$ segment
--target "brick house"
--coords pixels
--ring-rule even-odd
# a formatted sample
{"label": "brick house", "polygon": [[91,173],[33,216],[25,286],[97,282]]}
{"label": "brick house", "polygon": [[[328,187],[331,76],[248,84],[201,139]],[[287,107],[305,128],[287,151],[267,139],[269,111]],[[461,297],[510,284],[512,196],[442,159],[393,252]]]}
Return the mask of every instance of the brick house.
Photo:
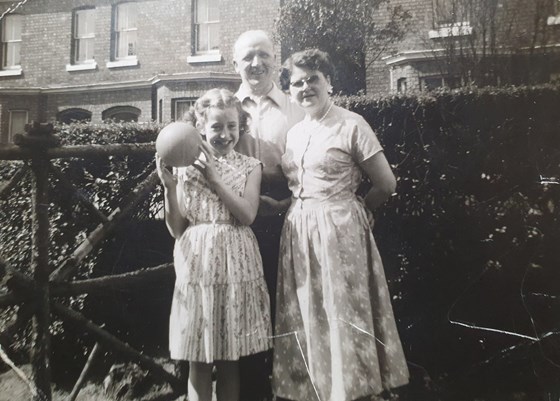
{"label": "brick house", "polygon": [[110,118],[143,122],[153,120],[164,122],[179,118],[192,101],[209,88],[219,86],[236,90],[240,81],[232,66],[232,47],[238,35],[248,29],[271,29],[280,0],[24,0],[16,10],[5,13],[18,2],[0,0],[1,29],[0,110],[0,143],[10,142],[14,133],[21,131],[27,122],[79,119],[95,122]]}
{"label": "brick house", "polygon": [[367,70],[367,93],[384,94],[403,92],[407,90],[429,90],[440,86],[457,87],[472,82],[478,85],[539,83],[557,81],[560,77],[560,0],[392,0],[392,4],[400,5],[412,15],[406,37],[379,56]]}

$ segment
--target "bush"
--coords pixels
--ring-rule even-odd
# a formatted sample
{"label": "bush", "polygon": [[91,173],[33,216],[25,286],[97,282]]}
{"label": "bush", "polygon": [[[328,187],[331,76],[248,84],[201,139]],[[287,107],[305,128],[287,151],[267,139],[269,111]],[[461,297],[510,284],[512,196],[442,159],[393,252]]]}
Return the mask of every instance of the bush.
{"label": "bush", "polygon": [[[402,337],[413,372],[421,372],[447,388],[442,393],[449,399],[468,399],[485,392],[484,378],[490,382],[493,391],[522,389],[528,391],[557,384],[559,355],[554,346],[554,334],[541,341],[531,341],[527,337],[540,337],[557,329],[559,323],[558,304],[554,295],[560,291],[558,240],[560,236],[559,212],[560,178],[560,88],[552,86],[539,87],[466,89],[411,96],[397,96],[381,99],[363,96],[336,99],[338,103],[363,115],[377,132],[398,179],[397,195],[377,213],[376,234],[394,296],[394,303]],[[454,380],[454,390],[449,387],[446,378]]]}
{"label": "bush", "polygon": [[[154,167],[153,154],[138,156],[114,156],[83,159],[73,158],[52,160],[53,165],[64,173],[77,189],[77,193],[68,192],[54,174],[50,175],[49,207],[50,227],[49,259],[52,270],[60,266],[87,236],[101,221],[96,215],[89,212],[79,197],[84,197],[95,204],[102,213],[108,216],[117,208],[123,206],[124,201],[141,182],[152,172]],[[162,192],[159,186],[148,198],[138,206],[130,222],[118,228],[115,234],[106,239],[103,245],[88,256],[81,264],[75,278],[86,278],[129,271],[136,268],[156,265],[171,259],[171,238],[166,234],[163,221],[153,221],[162,206]],[[30,275],[31,247],[31,174],[27,176],[0,201],[0,220],[3,224],[0,246],[1,253],[11,267]],[[154,123],[147,124],[110,122],[101,124],[77,123],[56,125],[53,132],[60,136],[63,145],[135,143],[154,142],[160,127]],[[121,331],[126,341],[126,332],[132,332],[130,319],[126,320],[127,303],[136,296],[131,290],[90,301],[87,295],[72,298],[68,302],[75,309],[82,310],[98,324],[104,323],[111,332]],[[81,333],[74,333],[58,321],[52,325],[55,374],[74,376],[78,374],[88,348],[94,341]],[[8,180],[25,162],[0,161],[0,180]],[[25,335],[12,344],[13,351],[23,351],[27,349],[29,336]],[[13,313],[13,308],[8,308],[1,317],[4,323]],[[128,256],[133,246],[136,259],[133,263]],[[57,370],[57,361],[66,371]],[[152,297],[151,304],[152,309],[157,304]]]}

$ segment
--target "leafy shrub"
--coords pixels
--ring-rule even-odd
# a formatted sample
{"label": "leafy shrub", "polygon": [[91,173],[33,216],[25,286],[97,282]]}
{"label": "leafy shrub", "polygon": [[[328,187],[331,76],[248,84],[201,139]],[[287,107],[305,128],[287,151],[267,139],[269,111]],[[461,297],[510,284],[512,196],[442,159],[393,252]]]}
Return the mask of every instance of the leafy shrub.
{"label": "leafy shrub", "polygon": [[[515,386],[533,390],[544,384],[550,387],[553,373],[535,378],[532,369],[558,373],[559,352],[553,347],[554,334],[541,341],[531,341],[527,337],[540,337],[558,329],[558,303],[553,296],[560,290],[557,243],[560,236],[559,212],[560,178],[560,88],[552,86],[531,87],[467,89],[379,99],[363,96],[336,99],[338,103],[363,115],[377,132],[398,178],[397,195],[377,213],[376,236],[391,283],[396,312],[407,354],[415,372],[427,371],[434,381],[449,377],[465,386],[449,399],[467,399],[484,390],[472,382],[487,375],[495,392],[505,385],[510,392]],[[495,371],[488,373],[496,361],[500,362],[499,375]]]}

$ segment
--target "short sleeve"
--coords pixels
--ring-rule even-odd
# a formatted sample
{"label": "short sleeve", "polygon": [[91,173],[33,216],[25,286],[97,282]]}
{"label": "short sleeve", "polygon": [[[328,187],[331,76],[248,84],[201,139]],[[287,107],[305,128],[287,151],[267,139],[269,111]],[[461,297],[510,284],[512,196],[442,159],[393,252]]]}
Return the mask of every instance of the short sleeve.
{"label": "short sleeve", "polygon": [[375,133],[366,121],[361,116],[360,115],[352,129],[353,131],[351,137],[351,153],[353,158],[357,163],[361,163],[379,152],[384,150],[383,149]]}
{"label": "short sleeve", "polygon": [[252,157],[248,157],[247,164],[247,175],[249,175],[253,170],[259,166],[261,166],[262,168],[263,163],[257,159]]}

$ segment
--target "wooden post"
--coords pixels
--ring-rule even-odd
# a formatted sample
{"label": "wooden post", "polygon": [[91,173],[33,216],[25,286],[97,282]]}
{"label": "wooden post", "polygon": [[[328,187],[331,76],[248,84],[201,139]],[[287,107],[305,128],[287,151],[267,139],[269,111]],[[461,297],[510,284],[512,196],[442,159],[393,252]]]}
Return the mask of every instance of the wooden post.
{"label": "wooden post", "polygon": [[32,160],[33,182],[33,213],[32,226],[33,230],[32,245],[32,264],[34,279],[37,286],[36,309],[32,322],[33,331],[31,357],[33,376],[39,395],[33,397],[33,401],[51,400],[50,374],[50,337],[49,333],[50,317],[48,248],[49,242],[49,222],[48,211],[49,207],[48,192],[48,160],[39,156]]}
{"label": "wooden post", "polygon": [[33,278],[36,284],[35,313],[32,319],[32,338],[31,359],[33,378],[37,392],[32,395],[32,401],[52,401],[50,378],[50,335],[49,331],[50,321],[49,268],[48,251],[50,226],[48,212],[49,208],[48,189],[48,180],[49,162],[44,153],[47,147],[56,146],[56,138],[52,136],[52,125],[34,123],[26,127],[26,133],[22,137],[21,145],[33,150],[34,154],[31,162],[32,178],[32,264]]}
{"label": "wooden post", "polygon": [[128,344],[120,340],[110,333],[104,330],[77,312],[57,302],[53,302],[52,306],[55,313],[64,320],[70,321],[77,325],[83,330],[91,334],[96,337],[97,341],[137,363],[144,368],[150,371],[150,373],[168,382],[174,391],[179,391],[186,393],[187,384],[168,371],[149,357],[136,350]]}
{"label": "wooden post", "polygon": [[76,398],[84,383],[94,361],[97,357],[101,351],[100,343],[96,342],[91,352],[77,381],[74,386],[70,395],[67,401],[75,401]]}

